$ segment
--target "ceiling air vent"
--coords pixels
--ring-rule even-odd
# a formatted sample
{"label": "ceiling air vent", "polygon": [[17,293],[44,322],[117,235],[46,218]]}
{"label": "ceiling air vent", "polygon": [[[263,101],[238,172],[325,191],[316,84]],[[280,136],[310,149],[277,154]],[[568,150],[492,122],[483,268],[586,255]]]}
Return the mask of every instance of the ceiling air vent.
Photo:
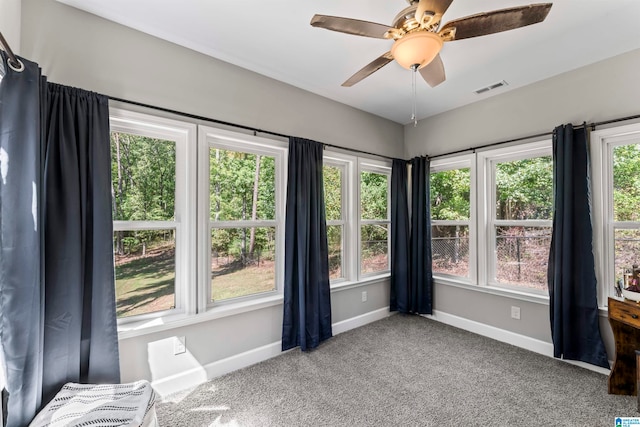
{"label": "ceiling air vent", "polygon": [[479,95],[486,92],[505,86],[509,84],[504,80],[501,81],[487,86],[474,91],[475,93]]}

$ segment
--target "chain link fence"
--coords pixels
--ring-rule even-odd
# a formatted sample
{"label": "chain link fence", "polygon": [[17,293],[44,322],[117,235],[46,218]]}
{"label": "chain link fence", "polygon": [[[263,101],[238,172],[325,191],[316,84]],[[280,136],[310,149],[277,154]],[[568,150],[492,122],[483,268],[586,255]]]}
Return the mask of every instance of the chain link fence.
{"label": "chain link fence", "polygon": [[270,251],[256,250],[252,253],[242,252],[233,253],[229,252],[225,253],[214,251],[212,251],[211,260],[212,268],[220,268],[235,265],[243,267],[252,266],[262,266],[265,262],[272,263],[275,259],[275,251]]}
{"label": "chain link fence", "polygon": [[[504,235],[496,237],[496,279],[500,282],[513,284],[535,289],[546,289],[548,260],[551,237],[550,230],[544,230],[538,235]],[[468,265],[469,261],[469,238],[465,236],[460,237],[449,236],[432,238],[432,246],[433,268],[434,272],[464,277],[468,277],[469,273]]]}
{"label": "chain link fence", "polygon": [[497,236],[496,241],[496,252],[497,264],[496,279],[500,282],[511,283],[538,289],[547,289],[547,279],[548,261],[551,238],[550,229],[546,232],[536,235],[506,236]]}
{"label": "chain link fence", "polygon": [[[533,235],[503,235],[496,238],[497,278],[499,282],[514,284],[532,288],[546,289],[549,250],[551,239],[551,229],[544,229]],[[432,237],[433,272],[463,277],[469,277],[469,236]],[[616,278],[621,278],[625,269],[640,263],[640,237],[624,237],[617,235],[615,239],[615,270]],[[261,266],[265,263],[272,263],[276,257],[274,251],[256,251],[252,254],[244,253],[220,253],[212,251],[212,268],[221,268],[235,263],[244,266]],[[386,267],[377,264],[386,262],[387,241],[364,241],[363,246],[363,270],[368,271],[375,271]],[[341,277],[341,247],[330,254],[331,278]]]}
{"label": "chain link fence", "polygon": [[622,279],[625,271],[626,270],[631,270],[633,265],[640,265],[640,239],[638,230],[616,230],[614,243],[615,251],[614,255],[615,263],[615,280]]}
{"label": "chain link fence", "polygon": [[469,276],[469,270],[468,266],[469,258],[469,237],[460,237],[449,236],[445,237],[432,237],[432,249],[433,271],[439,273],[465,277]]}

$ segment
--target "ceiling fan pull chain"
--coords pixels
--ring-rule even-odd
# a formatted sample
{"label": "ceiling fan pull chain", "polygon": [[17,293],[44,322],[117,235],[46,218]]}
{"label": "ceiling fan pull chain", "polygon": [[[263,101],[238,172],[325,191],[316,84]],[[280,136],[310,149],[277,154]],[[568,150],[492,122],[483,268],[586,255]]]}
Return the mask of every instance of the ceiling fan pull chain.
{"label": "ceiling fan pull chain", "polygon": [[412,74],[412,114],[411,118],[414,123],[414,127],[417,127],[417,103],[416,99],[417,95],[416,80],[416,76],[419,64],[414,64],[411,66]]}

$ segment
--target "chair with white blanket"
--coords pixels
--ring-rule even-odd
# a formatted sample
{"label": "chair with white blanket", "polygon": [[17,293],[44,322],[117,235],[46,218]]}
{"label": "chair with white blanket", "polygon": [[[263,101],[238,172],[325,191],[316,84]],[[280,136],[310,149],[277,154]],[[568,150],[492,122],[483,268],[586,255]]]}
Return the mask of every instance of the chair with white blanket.
{"label": "chair with white blanket", "polygon": [[75,426],[116,427],[158,427],[155,411],[155,401],[157,395],[148,381],[138,381],[133,383],[123,384],[88,384],[66,383],[56,395],[39,413],[31,423],[29,427],[71,427]]}

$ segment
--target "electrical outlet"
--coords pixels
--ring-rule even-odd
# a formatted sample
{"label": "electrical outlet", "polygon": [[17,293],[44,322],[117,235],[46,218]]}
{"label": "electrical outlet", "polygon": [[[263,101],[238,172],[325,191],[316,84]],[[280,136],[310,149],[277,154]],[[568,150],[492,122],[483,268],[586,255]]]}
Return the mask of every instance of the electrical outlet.
{"label": "electrical outlet", "polygon": [[511,306],[511,318],[519,320],[521,316],[521,312],[520,307],[515,306]]}
{"label": "electrical outlet", "polygon": [[176,355],[181,354],[186,352],[186,337],[184,336],[180,336],[178,337],[174,337],[174,355]]}
{"label": "electrical outlet", "polygon": [[367,300],[367,291],[362,291],[362,295],[361,298],[362,302],[366,302]]}

